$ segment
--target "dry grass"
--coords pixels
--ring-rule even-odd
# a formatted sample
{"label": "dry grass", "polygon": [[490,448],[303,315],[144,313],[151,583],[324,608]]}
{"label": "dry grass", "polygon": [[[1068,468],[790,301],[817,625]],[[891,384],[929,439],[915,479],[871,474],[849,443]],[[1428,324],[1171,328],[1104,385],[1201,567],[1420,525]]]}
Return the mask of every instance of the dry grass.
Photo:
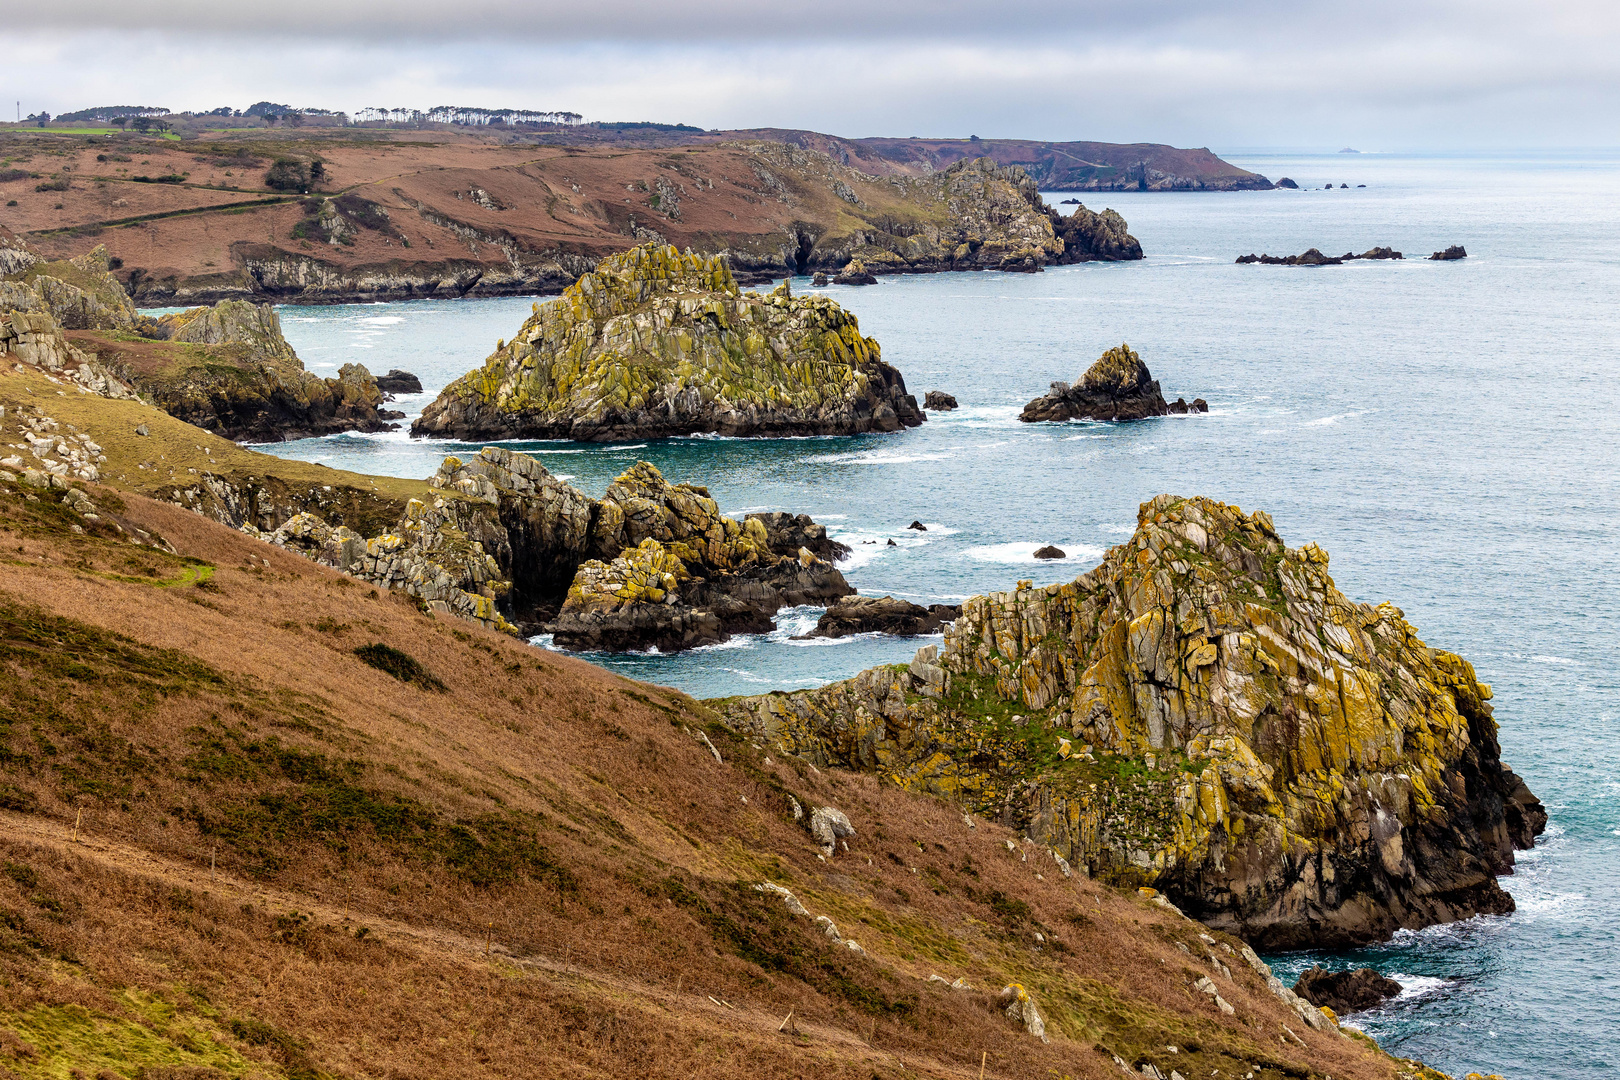
{"label": "dry grass", "polygon": [[[1307,1031],[1231,956],[1232,980],[1214,975],[1238,1016],[1224,1017],[1189,983],[1211,971],[1192,925],[1130,895],[1059,875],[1053,862],[1002,829],[863,776],[818,771],[737,738],[692,700],[456,622],[426,617],[412,605],[168,505],[94,488],[109,526],[73,534],[65,509],[0,491],[0,931],[0,1077],[185,1076],[476,1078],[518,1076],[821,1077],[976,1076],[984,1054],[988,1076],[1119,1076],[1110,1054],[1194,1075],[1391,1077],[1393,1062],[1359,1043]],[[824,862],[792,816],[789,799],[844,808],[858,827],[849,849]],[[1032,988],[1054,1038],[1043,1046],[1000,1014],[992,993],[1014,978]],[[856,956],[749,884],[782,882],[866,949]],[[407,657],[441,689],[374,667],[355,651],[380,644]],[[178,556],[127,543],[135,528],[166,538]],[[214,568],[206,586],[162,584],[199,565]],[[975,991],[950,991],[928,975],[967,979]]]}

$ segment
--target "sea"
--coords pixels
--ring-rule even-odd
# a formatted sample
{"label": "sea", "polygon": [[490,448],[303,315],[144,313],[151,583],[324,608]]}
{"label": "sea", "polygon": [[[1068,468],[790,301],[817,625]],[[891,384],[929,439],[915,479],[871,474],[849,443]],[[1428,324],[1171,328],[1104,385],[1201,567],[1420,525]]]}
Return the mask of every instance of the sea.
{"label": "sea", "polygon": [[[607,446],[553,442],[511,444],[594,495],[635,460],[653,461],[671,480],[705,484],[727,513],[782,509],[811,515],[853,550],[843,573],[860,592],[930,603],[1079,576],[1134,530],[1138,505],[1158,494],[1203,495],[1269,514],[1290,546],[1314,542],[1331,552],[1334,580],[1354,600],[1397,603],[1429,644],[1461,652],[1492,687],[1504,756],[1548,806],[1549,829],[1504,882],[1518,910],[1411,933],[1360,951],[1268,956],[1288,982],[1307,966],[1374,967],[1402,983],[1398,999],[1349,1019],[1393,1051],[1460,1075],[1473,1071],[1527,1079],[1620,1076],[1620,380],[1620,153],[1317,154],[1230,152],[1227,159],[1301,189],[1234,193],[1046,193],[1120,211],[1148,255],[1140,262],[1055,267],[1038,274],[967,273],[885,278],[876,287],[829,287],[915,391],[946,390],[961,404],[902,434],[775,440],[692,438]],[[417,373],[426,392],[398,403],[413,418],[442,386],[479,363],[530,314],[531,298],[280,308],[285,333],[309,368],[327,375],[347,361]],[[593,663],[705,697],[811,687],[909,656],[932,639],[799,640],[820,611],[785,610],[774,631],[683,654],[587,655]],[[1169,398],[1206,398],[1209,414],[1115,424],[1022,425],[1019,410],[1056,380],[1075,381],[1105,349],[1124,342],[1138,351]],[[474,454],[479,447],[391,434],[338,436],[262,447],[271,453],[364,472],[425,478],[446,454]],[[1387,244],[1407,258],[1317,268],[1234,264],[1244,253],[1357,252]],[[1460,243],[1468,258],[1441,263],[1426,256]],[[1053,543],[1067,556],[1038,562],[1033,551]]]}

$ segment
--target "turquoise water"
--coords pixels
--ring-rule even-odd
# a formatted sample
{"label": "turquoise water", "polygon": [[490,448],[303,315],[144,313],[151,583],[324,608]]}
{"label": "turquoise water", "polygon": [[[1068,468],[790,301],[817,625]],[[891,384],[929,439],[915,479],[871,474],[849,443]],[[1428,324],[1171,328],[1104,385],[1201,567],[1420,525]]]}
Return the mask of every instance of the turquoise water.
{"label": "turquoise water", "polygon": [[[1411,934],[1354,955],[1274,957],[1288,977],[1311,962],[1379,967],[1408,988],[1387,1007],[1354,1019],[1389,1047],[1455,1073],[1498,1072],[1510,1077],[1586,1077],[1620,1072],[1620,771],[1616,766],[1620,591],[1613,560],[1620,533],[1620,337],[1620,156],[1410,158],[1368,154],[1314,158],[1236,156],[1238,164],[1318,189],[1296,192],[1079,196],[1121,210],[1149,255],[1145,262],[1062,267],[1037,275],[968,274],[889,279],[874,288],[827,290],[856,313],[914,392],[948,390],[964,407],[897,436],[769,441],[685,439],[632,448],[516,443],[594,494],[637,457],[655,462],[669,477],[707,484],[726,510],[786,509],[813,514],[856,550],[845,574],[862,592],[934,601],[1077,576],[1133,529],[1137,504],[1161,492],[1205,495],[1271,513],[1288,543],[1321,543],[1340,587],[1356,600],[1397,602],[1431,644],[1461,651],[1493,687],[1505,756],[1550,808],[1549,833],[1505,883],[1519,912]],[[287,336],[315,371],[353,360],[417,372],[430,393],[477,363],[529,313],[527,299],[281,309]],[[676,656],[595,657],[608,667],[705,696],[814,685],[910,655],[920,642],[865,638],[814,644],[787,641],[818,613],[785,612],[777,633]],[[1139,351],[1169,396],[1206,397],[1211,414],[1122,425],[1019,425],[1018,409],[1055,379],[1073,380],[1106,348],[1123,340]],[[456,444],[413,442],[400,433],[283,443],[270,451],[364,471],[425,477]],[[1470,259],[1299,268],[1232,265],[1238,254],[1359,251],[1384,243],[1418,256],[1465,243]],[[1029,554],[1049,542],[1070,552],[1065,563],[1036,563]],[[415,416],[427,397],[400,402]]]}

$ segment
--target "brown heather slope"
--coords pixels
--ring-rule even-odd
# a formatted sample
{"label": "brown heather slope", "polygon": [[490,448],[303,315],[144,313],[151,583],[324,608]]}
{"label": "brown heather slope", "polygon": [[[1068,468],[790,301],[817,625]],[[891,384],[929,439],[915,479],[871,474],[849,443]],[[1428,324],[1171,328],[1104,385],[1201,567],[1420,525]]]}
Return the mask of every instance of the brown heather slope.
{"label": "brown heather slope", "polygon": [[[999,164],[1027,163],[1036,179],[1058,174],[1040,162],[1080,157],[1042,144],[839,140],[804,132],[766,132],[792,145],[768,151],[749,132],[681,136],[686,145],[563,146],[567,133],[547,132],[545,144],[453,131],[399,133],[349,129],[340,134],[305,133],[294,139],[251,131],[180,142],[126,135],[111,138],[0,131],[0,188],[0,221],[51,259],[74,256],[103,243],[121,264],[118,274],[141,305],[188,305],[235,297],[324,302],[411,297],[551,293],[567,286],[601,257],[656,238],[704,254],[725,254],[744,283],[755,283],[787,270],[837,269],[863,249],[905,252],[919,232],[960,227],[963,242],[993,242],[978,214],[933,202],[914,181],[977,155],[980,147]],[[1210,186],[1250,176],[1203,151],[1126,147],[1110,174],[1126,175],[1145,159]],[[321,164],[325,172],[311,199],[265,187],[269,165],[282,156]],[[908,258],[899,268],[876,262],[876,272],[980,267]],[[988,214],[992,234],[1003,214]]]}
{"label": "brown heather slope", "polygon": [[[81,518],[54,493],[0,481],[0,1075],[9,1079],[438,1077],[975,1077],[1118,1077],[1115,1058],[1189,1076],[1388,1078],[1433,1074],[1389,1058],[1366,1042],[1306,1027],[1232,951],[1240,946],[1144,899],[1061,874],[1051,857],[1007,831],[869,778],[773,757],[725,727],[699,703],[417,608],[182,509],[108,486],[85,484],[99,517]],[[826,861],[792,814],[792,802],[845,810],[857,833]],[[99,404],[1,375],[5,435],[14,435],[17,401],[39,398],[57,414]],[[1034,993],[1051,1042],[1040,1042],[1003,1014],[993,992],[1014,979]],[[753,883],[780,882],[865,950],[842,948]],[[78,417],[103,442],[124,417]],[[1232,1014],[1192,984],[1209,977]]]}

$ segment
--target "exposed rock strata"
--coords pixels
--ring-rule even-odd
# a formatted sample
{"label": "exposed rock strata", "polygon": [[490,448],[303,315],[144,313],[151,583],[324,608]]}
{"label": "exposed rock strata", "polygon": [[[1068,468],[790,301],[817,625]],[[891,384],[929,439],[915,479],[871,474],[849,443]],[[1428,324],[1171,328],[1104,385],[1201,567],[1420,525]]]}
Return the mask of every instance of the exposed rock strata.
{"label": "exposed rock strata", "polygon": [[899,636],[916,636],[940,633],[944,627],[960,615],[961,606],[936,604],[924,606],[888,596],[879,597],[845,596],[830,606],[807,637],[839,638],[859,634],[876,632]]}
{"label": "exposed rock strata", "polygon": [[1079,419],[1106,421],[1127,421],[1173,413],[1208,412],[1207,404],[1200,398],[1189,404],[1183,398],[1172,404],[1166,404],[1159,385],[1135,351],[1123,344],[1106,352],[1088,370],[1078,384],[1053,382],[1049,393],[1027,403],[1019,418],[1023,422],[1065,421]]}
{"label": "exposed rock strata", "polygon": [[412,426],[412,433],[465,439],[564,438],[592,441],[625,441],[708,432],[738,436],[782,436],[896,431],[924,420],[900,373],[882,361],[877,343],[861,335],[856,319],[824,295],[792,296],[786,284],[768,296],[741,292],[724,261],[648,244],[604,261],[552,303],[539,305],[513,341],[503,342],[482,366],[448,386]]}
{"label": "exposed rock strata", "polygon": [[922,649],[908,669],[879,668],[817,690],[720,702],[729,722],[755,737],[816,762],[878,771],[905,787],[938,793],[1022,830],[1093,874],[1158,886],[1190,915],[1270,949],[1347,945],[1387,937],[1392,931],[1514,909],[1497,880],[1546,823],[1541,806],[1500,759],[1489,689],[1457,655],[1425,646],[1397,607],[1353,603],[1336,590],[1319,547],[1285,548],[1267,517],[1208,500],[1162,496],[1142,506],[1136,535],[1073,583],[972,598],[946,633],[944,650]]}
{"label": "exposed rock strata", "polygon": [[826,603],[853,592],[831,561],[848,550],[826,538],[824,529],[803,515],[753,515],[740,522],[723,515],[703,487],[669,484],[652,464],[638,463],[618,478],[598,501],[553,476],[533,458],[499,448],[485,448],[475,459],[446,458],[431,480],[431,500],[411,500],[399,525],[374,538],[328,526],[313,514],[302,514],[282,526],[267,538],[367,581],[403,590],[438,610],[511,632],[548,630],[558,646],[585,651],[673,650],[722,641],[734,633],[769,630],[773,614],[783,606]]}

